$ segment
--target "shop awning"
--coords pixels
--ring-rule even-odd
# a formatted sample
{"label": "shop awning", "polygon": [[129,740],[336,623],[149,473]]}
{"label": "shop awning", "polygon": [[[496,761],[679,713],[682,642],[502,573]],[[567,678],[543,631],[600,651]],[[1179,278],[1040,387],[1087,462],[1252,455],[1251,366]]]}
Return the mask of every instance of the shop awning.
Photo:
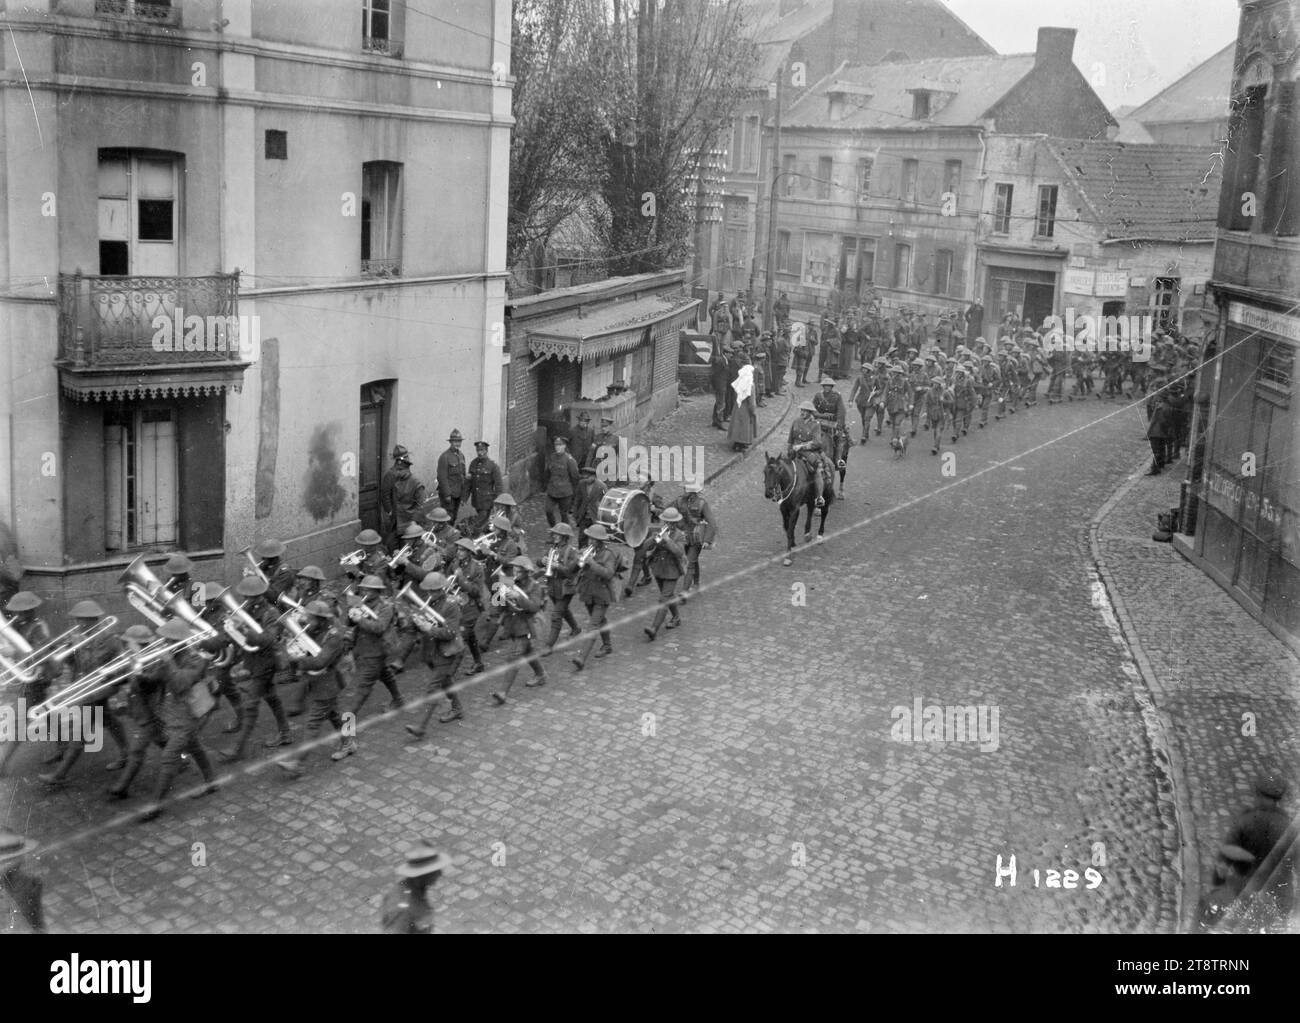
{"label": "shop awning", "polygon": [[539,329],[529,331],[529,350],[538,361],[548,358],[567,359],[575,362],[596,361],[634,349],[645,343],[655,327],[676,318],[683,326],[699,303],[698,299],[664,296],[651,296],[626,302],[615,303],[594,308],[584,315],[572,316]]}

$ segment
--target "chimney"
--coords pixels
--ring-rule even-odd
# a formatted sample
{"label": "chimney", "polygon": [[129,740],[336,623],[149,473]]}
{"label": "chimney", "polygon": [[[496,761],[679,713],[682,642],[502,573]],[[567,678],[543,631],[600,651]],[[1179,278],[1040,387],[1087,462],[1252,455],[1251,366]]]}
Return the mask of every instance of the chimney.
{"label": "chimney", "polygon": [[1073,59],[1073,51],[1077,32],[1075,28],[1039,27],[1036,54],[1036,66],[1057,66],[1071,63]]}

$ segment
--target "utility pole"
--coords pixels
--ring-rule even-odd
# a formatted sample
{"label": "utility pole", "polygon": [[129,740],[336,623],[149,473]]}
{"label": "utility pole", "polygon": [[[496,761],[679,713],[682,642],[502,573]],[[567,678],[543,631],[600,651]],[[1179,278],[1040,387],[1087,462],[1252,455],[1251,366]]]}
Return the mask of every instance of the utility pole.
{"label": "utility pole", "polygon": [[786,72],[786,63],[784,59],[778,69],[775,92],[774,135],[767,235],[766,280],[762,327],[766,331],[774,331],[772,312],[774,299],[775,251],[778,196],[777,184],[779,179],[781,154],[782,81]]}

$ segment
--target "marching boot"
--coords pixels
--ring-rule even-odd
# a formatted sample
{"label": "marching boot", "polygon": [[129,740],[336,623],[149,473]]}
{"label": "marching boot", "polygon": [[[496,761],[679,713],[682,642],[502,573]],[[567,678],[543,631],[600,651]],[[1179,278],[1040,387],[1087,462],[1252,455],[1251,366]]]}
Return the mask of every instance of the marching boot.
{"label": "marching boot", "polygon": [[423,739],[426,734],[428,725],[435,711],[435,704],[431,701],[422,716],[419,725],[405,725],[403,729],[415,739]]}
{"label": "marching boot", "polygon": [[815,506],[821,509],[825,504],[824,495],[825,483],[821,469],[819,466],[814,475]]}
{"label": "marching boot", "polygon": [[346,737],[341,740],[340,748],[331,755],[331,760],[338,762],[358,752],[358,746],[355,739]]}
{"label": "marching boot", "polygon": [[269,740],[264,743],[264,748],[271,749],[292,745],[292,734],[290,730],[285,729],[278,732],[275,738]]}
{"label": "marching boot", "polygon": [[144,761],[144,755],[129,757],[124,771],[115,784],[107,790],[109,797],[117,799],[127,799],[130,787],[143,765]]}
{"label": "marching boot", "polygon": [[463,708],[461,702],[455,693],[450,693],[446,695],[450,706],[448,711],[439,716],[439,723],[449,723],[463,718]]}
{"label": "marching boot", "polygon": [[66,781],[67,776],[82,754],[83,748],[79,745],[74,744],[69,746],[63,755],[55,771],[38,775],[39,780],[51,788],[61,787]]}

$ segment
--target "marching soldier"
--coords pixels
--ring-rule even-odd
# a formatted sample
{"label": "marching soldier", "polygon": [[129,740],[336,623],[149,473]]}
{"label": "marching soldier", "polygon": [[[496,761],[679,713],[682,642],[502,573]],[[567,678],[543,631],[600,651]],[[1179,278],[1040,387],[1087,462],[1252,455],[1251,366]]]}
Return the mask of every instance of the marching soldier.
{"label": "marching soldier", "polygon": [[380,511],[380,529],[385,543],[392,544],[397,534],[394,498],[393,494],[399,469],[399,461],[409,454],[407,448],[399,444],[394,447],[392,452],[393,466],[386,471],[381,479],[378,496]]}
{"label": "marching soldier", "polygon": [[458,520],[460,505],[466,490],[467,474],[467,465],[460,448],[463,438],[458,429],[453,429],[448,439],[449,448],[440,455],[437,465],[437,485],[439,501],[449,512],[453,524]]}
{"label": "marching soldier", "polygon": [[[205,785],[193,796],[196,798],[216,792],[215,776],[199,736],[200,728],[214,705],[204,677],[204,661],[193,650],[179,650],[162,660],[144,668],[141,674],[159,687],[163,725],[167,741],[160,760],[160,774],[153,802],[143,809],[138,820],[142,822],[154,820],[162,813],[165,802],[182,767],[182,756],[188,754],[200,770]],[[191,638],[193,632],[182,622],[173,618],[157,629],[158,637],[174,642]]]}
{"label": "marching soldier", "polygon": [[520,661],[525,660],[535,676],[524,684],[528,688],[544,686],[548,680],[540,661],[534,652],[532,627],[533,617],[543,607],[543,594],[541,584],[533,578],[536,568],[529,557],[521,555],[502,567],[503,573],[492,599],[503,606],[502,626],[506,637],[516,640],[503,689],[491,694],[498,705],[504,705],[518,673]]}
{"label": "marching soldier", "polygon": [[932,455],[940,455],[942,434],[945,423],[953,417],[954,393],[947,385],[943,377],[936,374],[931,379],[931,384],[927,397],[927,414],[932,434]]}
{"label": "marching soldier", "polygon": [[576,591],[577,561],[577,550],[570,542],[574,535],[574,529],[566,523],[557,523],[550,528],[551,539],[549,548],[544,558],[542,576],[545,581],[550,602],[550,631],[542,653],[543,657],[550,655],[559,639],[562,625],[568,624],[571,637],[579,636],[581,629],[573,615],[570,605]]}
{"label": "marching soldier", "polygon": [[[386,596],[384,583],[376,576],[366,576],[358,586],[363,592],[360,601],[349,608],[346,616],[356,629],[354,655],[357,665],[358,690],[350,713],[357,719],[376,682],[381,682],[391,695],[390,710],[402,709],[404,704],[387,656],[387,636],[394,624],[395,609],[391,600]],[[357,751],[356,742],[350,738],[345,738],[344,746],[333,755],[333,759],[340,760]]]}
{"label": "marching soldier", "polygon": [[[201,598],[203,602],[200,617],[215,629],[220,639],[220,644],[213,651],[217,656],[209,668],[216,682],[218,695],[226,699],[235,715],[231,724],[222,729],[223,734],[236,734],[241,730],[243,715],[242,698],[238,687],[232,679],[231,669],[235,656],[235,644],[224,635],[223,624],[226,609],[219,597],[225,586],[217,582],[201,583]],[[143,630],[142,641],[147,644],[152,637],[145,627],[139,626]],[[300,577],[314,566],[307,566],[299,573]],[[123,637],[130,639],[132,629],[128,629]],[[317,568],[316,573],[323,580],[323,573]],[[203,644],[206,651],[209,645]]]}
{"label": "marching soldier", "polygon": [[259,704],[264,701],[272,712],[277,729],[277,737],[264,743],[267,749],[288,745],[292,742],[291,728],[274,684],[277,662],[275,649],[281,635],[277,611],[265,599],[268,585],[256,576],[242,578],[235,588],[236,594],[246,600],[242,608],[259,626],[243,637],[249,648],[242,651],[238,672],[243,677],[241,683],[241,702],[243,718],[235,748],[217,753],[220,763],[232,763],[243,759],[258,718]]}
{"label": "marching soldier", "polygon": [[389,555],[382,545],[381,539],[375,530],[365,529],[354,538],[362,553],[360,562],[344,565],[347,577],[355,584],[367,576],[382,576],[386,574]]}
{"label": "marching soldier", "polygon": [[[514,538],[510,521],[503,516],[497,516],[492,519],[493,530],[491,544],[491,551],[487,556],[485,571],[490,568],[492,579],[497,579],[506,565],[516,557],[522,554],[522,550]],[[485,635],[481,645],[482,653],[488,652],[501,623],[501,607],[493,600],[487,614]],[[494,588],[489,584],[489,590]]]}
{"label": "marching soldier", "polygon": [[903,423],[911,408],[910,401],[911,389],[902,366],[897,364],[889,366],[889,378],[885,395],[885,407],[890,419],[891,431],[891,447],[902,452],[906,452],[907,438],[903,436]]}
{"label": "marching soldier", "polygon": [[484,567],[475,555],[475,548],[471,540],[463,538],[455,542],[456,558],[453,585],[459,589],[460,617],[462,636],[474,662],[467,672],[468,675],[477,675],[485,670],[477,636],[477,623],[481,614],[490,604]]}
{"label": "marching soldier", "polygon": [[[504,481],[500,467],[488,456],[489,442],[481,440],[475,443],[476,456],[468,467],[470,501],[476,513],[469,530],[476,535],[484,531],[494,502],[504,490]],[[585,412],[578,418],[589,420]],[[575,448],[579,430],[575,428]],[[585,432],[590,436],[590,428]]]}
{"label": "marching soldier", "polygon": [[521,510],[511,494],[503,492],[497,498],[492,508],[492,513],[487,523],[491,527],[493,519],[499,516],[506,519],[509,525],[509,536],[519,548],[518,553],[526,553],[526,532],[523,526]]}
{"label": "marching soldier", "polygon": [[27,873],[24,868],[24,857],[35,848],[35,844],[14,833],[0,830],[0,889],[8,893],[17,911],[26,921],[31,930],[36,933],[42,933],[46,931],[43,907],[43,881],[38,877]]}
{"label": "marching soldier", "polygon": [[[72,653],[70,662],[62,668],[71,684],[79,681],[91,672],[112,660],[120,651],[119,643],[106,631],[101,631],[96,638],[86,641]],[[104,727],[112,737],[119,750],[119,757],[107,766],[111,770],[121,770],[125,765],[129,744],[124,730],[109,704],[109,693],[104,691],[78,703],[77,707],[101,712]],[[68,639],[69,646],[84,641],[104,617],[104,611],[95,601],[86,600],[78,603],[70,610],[76,629]],[[84,745],[69,741],[57,768],[52,772],[39,775],[39,780],[51,788],[62,786],[72,768],[84,752]],[[50,661],[57,661],[58,657],[51,657]]]}
{"label": "marching soldier", "polygon": [[173,594],[181,594],[188,602],[192,597],[192,589],[191,574],[193,567],[192,561],[183,554],[178,553],[172,555],[164,565],[164,572],[167,578],[164,584],[165,589]]}
{"label": "marching soldier", "polygon": [[[420,565],[433,554],[442,554],[435,545],[430,545],[423,540],[425,532],[419,523],[410,522],[405,525],[398,538],[398,545],[392,557],[384,566],[391,588],[398,589],[406,580],[408,567]],[[441,512],[443,524],[448,521],[449,517],[445,509],[437,508],[430,515]]]}
{"label": "marching soldier", "polygon": [[822,451],[822,430],[816,418],[817,408],[813,402],[804,402],[800,406],[801,417],[792,424],[788,440],[788,453],[792,458],[796,455],[802,457],[815,490],[817,508],[825,505],[824,494],[829,482],[833,477],[833,467]]}
{"label": "marching soldier", "polygon": [[314,600],[305,605],[304,612],[307,619],[306,635],[318,645],[319,653],[313,656],[301,651],[293,660],[295,668],[306,677],[310,707],[303,745],[294,753],[275,762],[292,778],[302,777],[304,764],[323,726],[327,723],[340,735],[339,753],[347,740],[343,730],[343,720],[338,710],[338,699],[345,688],[337,666],[346,652],[346,641],[342,631],[337,626],[335,611],[324,601]]}
{"label": "marching soldier", "polygon": [[[133,672],[125,681],[128,715],[135,721],[137,728],[128,745],[125,768],[115,784],[106,791],[111,799],[125,800],[128,796],[130,787],[143,765],[151,745],[164,749],[168,740],[158,713],[162,694],[156,676],[148,677],[139,672]],[[136,655],[156,637],[146,625],[137,624],[129,627],[122,635],[122,647],[125,653]]]}
{"label": "marching soldier", "polygon": [[433,611],[442,620],[423,620],[423,616],[416,618],[422,633],[422,654],[431,674],[427,692],[427,704],[419,726],[405,725],[405,730],[416,739],[423,739],[436,708],[433,698],[438,693],[445,695],[450,708],[438,718],[441,723],[449,723],[463,718],[463,709],[459,698],[452,687],[454,678],[465,653],[460,621],[460,604],[448,592],[453,580],[440,572],[431,572],[420,582],[420,589],[426,594]]}
{"label": "marching soldier", "polygon": [[861,445],[867,444],[870,436],[870,420],[871,410],[870,401],[873,389],[873,374],[871,366],[868,362],[862,361],[858,375],[854,378],[849,397],[849,401],[855,404],[858,410],[862,427]]}
{"label": "marching soldier", "polygon": [[915,437],[917,433],[919,420],[926,411],[926,402],[929,391],[929,377],[925,370],[925,361],[918,356],[912,359],[908,379],[912,392],[911,411],[911,427],[910,436]]}
{"label": "marching soldier", "polygon": [[548,526],[560,521],[571,522],[573,498],[579,479],[578,462],[567,452],[567,439],[558,434],[553,440],[553,449],[546,461],[544,484],[546,498],[546,514]]}
{"label": "marching soldier", "polygon": [[[9,617],[12,628],[34,651],[49,642],[52,637],[47,623],[35,613],[44,603],[37,595],[29,591],[18,591],[5,603],[4,610]],[[22,685],[20,694],[27,707],[35,707],[47,698],[55,669],[52,659],[47,659],[29,670],[31,680]],[[0,772],[20,747],[16,740],[0,749]],[[15,661],[21,660],[23,655],[8,645],[0,635],[0,653]],[[57,762],[63,755],[58,748],[44,762],[48,764]]]}
{"label": "marching soldier", "polygon": [[676,507],[668,507],[660,514],[660,521],[665,525],[662,530],[648,540],[650,569],[659,587],[659,606],[652,625],[644,630],[650,642],[654,641],[666,618],[671,614],[671,619],[666,626],[670,629],[678,627],[681,621],[676,591],[682,577],[687,574],[687,567],[685,547],[687,536],[680,526],[684,518]]}
{"label": "marching soldier", "polygon": [[594,633],[582,648],[571,658],[575,672],[582,671],[595,645],[597,632],[601,641],[601,649],[594,654],[599,659],[612,653],[612,634],[607,626],[608,607],[615,602],[615,582],[619,561],[617,553],[605,545],[609,537],[604,525],[596,524],[586,529],[583,535],[591,541],[587,549],[580,553],[576,595],[586,608],[589,616],[588,631]]}
{"label": "marching soldier", "polygon": [[959,427],[961,436],[967,436],[976,397],[975,390],[970,377],[970,370],[964,366],[959,366],[954,370],[952,428],[952,442],[957,444]]}
{"label": "marching soldier", "polygon": [[260,571],[267,581],[267,601],[275,605],[281,595],[293,587],[296,576],[292,568],[283,563],[282,559],[287,549],[285,544],[273,539],[259,543],[253,550],[254,557],[258,559]]}
{"label": "marching soldier", "polygon": [[576,521],[576,530],[580,533],[598,520],[600,504],[606,494],[606,485],[597,478],[595,467],[585,466],[580,469],[580,477],[574,500],[573,516]]}
{"label": "marching soldier", "polygon": [[[981,429],[986,427],[990,406],[996,401],[1000,402],[1001,382],[1001,370],[987,350],[979,358],[980,362],[979,377],[981,384],[981,417],[979,425]],[[997,418],[1001,418],[1000,413]]]}
{"label": "marching soldier", "polygon": [[682,591],[682,603],[687,602],[686,594],[700,586],[700,570],[699,557],[703,549],[712,549],[717,537],[717,524],[712,511],[704,496],[702,483],[692,482],[685,485],[685,493],[672,505],[682,516],[685,533],[687,568],[685,585]]}
{"label": "marching soldier", "polygon": [[433,913],[427,902],[427,892],[438,880],[450,864],[448,858],[437,852],[426,842],[413,847],[406,855],[404,863],[396,871],[401,879],[397,888],[384,898],[381,915],[383,932],[395,934],[433,934]]}

